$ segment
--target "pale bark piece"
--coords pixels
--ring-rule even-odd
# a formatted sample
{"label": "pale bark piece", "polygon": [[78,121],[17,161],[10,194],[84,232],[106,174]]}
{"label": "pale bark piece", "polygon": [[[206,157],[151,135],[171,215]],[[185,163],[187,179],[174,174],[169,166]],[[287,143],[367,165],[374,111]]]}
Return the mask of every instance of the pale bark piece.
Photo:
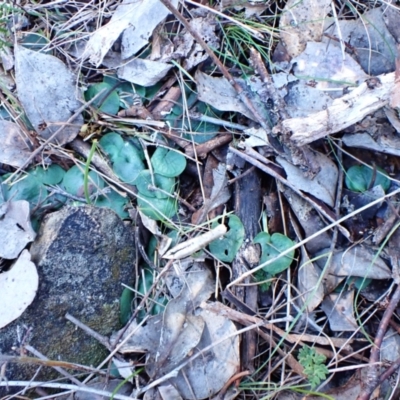
{"label": "pale bark piece", "polygon": [[319,167],[319,171],[313,179],[305,177],[300,168],[294,166],[282,158],[277,156],[276,160],[284,169],[287,175],[287,179],[295,188],[311,194],[332,207],[333,207],[335,201],[336,185],[338,178],[338,171],[336,165],[326,156],[321,153],[311,153],[314,157],[313,162]]}
{"label": "pale bark piece", "polygon": [[358,327],[357,323],[354,317],[354,290],[340,293],[332,293],[326,297],[324,301],[322,302],[321,307],[326,314],[328,319],[331,330],[340,332],[345,331],[355,331]]}
{"label": "pale bark piece", "polygon": [[300,54],[305,49],[307,41],[320,41],[323,35],[324,21],[327,15],[330,11],[331,0],[306,0],[302,1],[294,0],[289,0],[285,6],[280,21],[279,26],[280,36],[290,56],[294,57]]}
{"label": "pale bark piece", "polygon": [[28,140],[24,136],[18,125],[13,122],[2,120],[0,120],[0,142],[2,145],[0,148],[0,162],[18,168],[23,167],[31,155],[31,151],[28,145]]}
{"label": "pale bark piece", "polygon": [[200,250],[206,246],[211,242],[220,238],[226,233],[227,229],[225,225],[221,224],[216,227],[205,233],[188,240],[177,245],[168,251],[162,258],[169,259],[173,259],[177,260],[185,258],[191,255]]}
{"label": "pale bark piece", "polygon": [[[76,88],[76,78],[72,72],[68,70],[62,61],[53,56],[29,50],[21,46],[17,46],[15,54],[15,67],[18,96],[27,116],[38,134],[45,139],[49,138],[52,134],[62,127],[63,123],[67,122],[82,104],[77,98],[78,94]],[[71,141],[77,136],[83,123],[83,118],[81,114],[70,124],[66,125],[53,141],[61,145]]]}
{"label": "pale bark piece", "polygon": [[0,291],[1,295],[0,310],[0,329],[4,327],[19,317],[32,302],[37,294],[39,279],[35,264],[31,261],[31,257],[28,250],[24,250],[16,262],[12,266],[10,270],[0,273]]}
{"label": "pale bark piece", "polygon": [[252,113],[248,109],[241,101],[235,90],[226,78],[212,77],[201,72],[202,71],[197,71],[195,77],[197,84],[198,96],[199,100],[203,101],[208,104],[221,111],[227,111],[238,112],[253,120],[256,120]]}
{"label": "pale bark piece", "polygon": [[291,118],[282,122],[281,127],[274,128],[278,133],[281,128],[288,133],[292,133],[291,139],[297,146],[301,146],[338,132],[360,121],[366,116],[387,105],[389,101],[391,91],[394,84],[394,73],[391,73],[372,78],[363,83],[349,94],[334,100],[332,104],[325,110],[315,113],[303,118]]}
{"label": "pale bark piece", "polygon": [[30,218],[30,207],[28,202],[24,200],[19,200],[19,201],[3,203],[0,210],[0,257],[7,259],[13,259],[17,257],[26,246],[27,244],[35,239],[36,234],[31,225]]}
{"label": "pale bark piece", "polygon": [[166,76],[168,72],[172,67],[172,65],[160,62],[140,59],[135,59],[118,69],[118,77],[122,79],[126,80],[132,83],[140,85],[146,87],[153,86]]}
{"label": "pale bark piece", "polygon": [[[135,10],[131,14],[129,25],[124,32],[122,38],[122,46],[121,53],[123,59],[126,59],[137,53],[141,48],[148,44],[149,39],[157,25],[163,21],[170,13],[166,7],[158,0],[137,0],[132,3],[132,0],[128,0],[125,4],[131,4],[131,8]],[[176,8],[178,4],[178,0],[170,0],[171,4]]]}

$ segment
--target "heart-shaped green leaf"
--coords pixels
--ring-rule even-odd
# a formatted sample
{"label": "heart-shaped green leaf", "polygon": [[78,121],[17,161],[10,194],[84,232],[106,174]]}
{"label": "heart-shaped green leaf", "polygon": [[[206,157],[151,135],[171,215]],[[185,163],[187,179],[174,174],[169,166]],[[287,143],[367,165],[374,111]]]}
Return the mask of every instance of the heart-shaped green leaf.
{"label": "heart-shaped green leaf", "polygon": [[[84,198],[84,173],[75,165],[68,170],[65,174],[62,183],[63,186],[67,192],[75,196]],[[96,188],[102,189],[105,184],[104,180],[94,171],[89,172],[88,180],[89,192],[92,193],[98,190]]]}
{"label": "heart-shaped green leaf", "polygon": [[[294,246],[294,242],[286,236],[279,233],[275,233],[271,235],[265,232],[260,232],[254,239],[254,243],[260,244],[262,253],[260,263],[262,264],[276,257],[293,246]],[[285,270],[289,267],[293,260],[294,254],[294,249],[289,254],[277,260],[264,268],[264,271],[268,273],[269,277],[275,275]]]}
{"label": "heart-shaped green leaf", "polygon": [[149,197],[155,197],[161,199],[169,197],[168,194],[173,192],[175,184],[175,179],[166,177],[159,174],[154,174],[152,180],[152,176],[149,170],[142,170],[136,179],[135,184],[139,192],[143,195]]}
{"label": "heart-shaped green leaf", "polygon": [[139,209],[147,216],[152,219],[162,221],[166,218],[170,218],[176,214],[177,210],[177,205],[176,200],[171,198],[161,199],[154,197],[153,198],[140,195],[137,201]]}
{"label": "heart-shaped green leaf", "polygon": [[[225,235],[221,238],[213,241],[209,244],[209,248],[211,252],[215,257],[224,262],[232,262],[236,255],[236,254],[243,242],[245,233],[243,225],[240,219],[236,215],[232,215],[228,217],[228,223],[229,229]],[[211,227],[215,228],[218,224],[216,220]]]}
{"label": "heart-shaped green leaf", "polygon": [[136,179],[139,174],[145,167],[141,159],[140,155],[138,151],[132,144],[128,142],[124,142],[124,144],[118,155],[114,160],[113,169],[120,179],[127,183],[134,184]]}
{"label": "heart-shaped green leaf", "polygon": [[125,207],[129,200],[113,190],[110,192],[105,194],[98,197],[95,202],[95,206],[100,207],[106,207],[111,209],[123,219],[129,217],[129,215],[125,209]]}
{"label": "heart-shaped green leaf", "polygon": [[115,115],[118,113],[120,106],[120,99],[118,94],[116,90],[114,90],[109,93],[112,88],[110,84],[105,82],[101,82],[90,86],[88,90],[85,93],[85,97],[86,101],[90,100],[103,90],[103,93],[94,101],[93,105],[99,108],[100,111],[113,115]]}
{"label": "heart-shaped green leaf", "polygon": [[105,135],[100,139],[99,143],[104,152],[109,156],[111,161],[114,162],[114,160],[118,157],[121,150],[124,144],[124,141],[120,135],[114,132],[110,132]]}
{"label": "heart-shaped green leaf", "polygon": [[153,167],[155,173],[168,177],[177,177],[183,172],[186,167],[186,158],[181,154],[175,151],[162,147],[158,147],[151,158],[151,163]]}
{"label": "heart-shaped green leaf", "polygon": [[29,172],[30,175],[33,176],[40,182],[47,185],[55,185],[59,184],[62,180],[66,172],[57,164],[53,164],[46,169],[40,166]]}
{"label": "heart-shaped green leaf", "polygon": [[357,192],[364,192],[370,188],[381,184],[383,190],[384,190],[386,193],[390,186],[390,181],[387,177],[387,173],[381,168],[376,168],[375,175],[375,179],[372,185],[371,183],[374,176],[374,170],[364,165],[356,165],[358,166],[353,166],[347,170],[346,174],[345,183],[348,189]]}

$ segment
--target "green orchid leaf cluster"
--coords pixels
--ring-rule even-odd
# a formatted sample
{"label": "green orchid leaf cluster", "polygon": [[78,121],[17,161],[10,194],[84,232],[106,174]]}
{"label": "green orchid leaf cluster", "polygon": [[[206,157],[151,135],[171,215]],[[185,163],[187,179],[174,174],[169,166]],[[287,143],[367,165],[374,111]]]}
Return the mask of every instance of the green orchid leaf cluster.
{"label": "green orchid leaf cluster", "polygon": [[183,172],[186,167],[186,160],[184,156],[178,152],[168,148],[162,147],[157,147],[150,160],[150,168],[146,168],[143,150],[130,141],[125,140],[118,134],[114,132],[110,132],[102,137],[99,142],[102,149],[109,157],[112,164],[113,170],[120,179],[124,182],[136,186],[138,191],[138,208],[147,216],[155,220],[163,220],[166,218],[170,218],[176,214],[177,210],[177,204],[173,194],[176,187],[176,178]]}

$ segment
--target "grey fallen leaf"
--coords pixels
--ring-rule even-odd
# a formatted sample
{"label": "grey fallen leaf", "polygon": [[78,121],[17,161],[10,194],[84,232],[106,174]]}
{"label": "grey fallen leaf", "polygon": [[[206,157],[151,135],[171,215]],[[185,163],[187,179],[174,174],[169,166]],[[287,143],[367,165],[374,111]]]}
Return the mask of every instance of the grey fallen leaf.
{"label": "grey fallen leaf", "polygon": [[[123,59],[126,59],[137,53],[141,48],[148,44],[149,39],[157,25],[165,19],[170,13],[166,7],[158,0],[141,0],[134,3],[135,9],[130,18],[129,25],[123,33],[121,45],[122,46],[121,53]],[[176,8],[178,4],[178,0],[171,0],[171,4]],[[127,1],[132,4],[132,0]]]}
{"label": "grey fallen leaf", "polygon": [[[288,187],[283,185],[279,185],[279,189],[284,195],[290,206],[297,218],[304,231],[305,235],[307,238],[319,231],[325,226],[323,221],[312,205],[305,200]],[[322,249],[329,247],[331,243],[331,237],[328,232],[324,232],[314,239],[307,242],[306,247],[309,252],[313,254]]]}
{"label": "grey fallen leaf", "polygon": [[387,361],[391,362],[395,362],[400,356],[400,335],[391,328],[389,328],[385,334],[385,335],[380,348],[380,355],[381,359]]}
{"label": "grey fallen leaf", "polygon": [[305,0],[300,2],[296,0],[289,0],[285,5],[280,19],[279,26],[280,36],[290,56],[295,57],[301,53],[305,48],[307,42],[312,41],[319,42],[324,32],[324,22],[327,15],[330,12],[331,0]]}
{"label": "grey fallen leaf", "polygon": [[[292,60],[295,76],[301,76],[316,77],[315,87],[308,86],[311,92],[315,92],[317,97],[319,95],[323,101],[323,95],[327,94],[332,98],[336,98],[343,95],[343,90],[351,85],[354,86],[359,84],[369,77],[352,57],[348,56],[344,59],[341,49],[337,46],[326,46],[332,42],[327,40],[326,42],[308,42],[304,51]],[[304,85],[309,82],[303,80]],[[329,105],[319,101],[325,106]],[[307,101],[306,97],[302,100]]]}
{"label": "grey fallen leaf", "polygon": [[[328,271],[329,274],[341,277],[355,276],[373,279],[391,279],[391,270],[380,256],[376,254],[377,249],[375,251],[367,247],[360,245],[356,245],[346,250],[342,250],[334,253]],[[317,257],[316,262],[322,270],[325,266],[329,249],[325,249],[316,254]]]}
{"label": "grey fallen leaf", "polygon": [[361,148],[381,152],[387,154],[391,154],[396,156],[400,156],[400,139],[395,135],[390,134],[388,131],[384,136],[378,137],[376,141],[367,133],[363,133],[345,134],[343,137],[343,142],[346,146],[351,147]]}
{"label": "grey fallen leaf", "polygon": [[239,337],[235,333],[237,330],[235,324],[226,317],[210,313],[206,310],[202,309],[198,315],[204,319],[206,325],[200,342],[195,350],[195,354],[209,346],[215,344],[212,348],[194,359],[191,363],[183,368],[176,377],[171,378],[170,382],[176,387],[183,398],[191,400],[210,398],[221,390],[229,379],[236,374],[240,370]]}
{"label": "grey fallen leaf", "polygon": [[248,147],[269,146],[270,144],[268,138],[268,134],[266,130],[262,128],[258,128],[253,127],[246,129],[243,132],[244,134],[250,136],[243,141],[242,140],[243,145]]}
{"label": "grey fallen leaf", "polygon": [[[364,13],[358,18],[351,20],[341,19],[339,23],[341,33],[341,37],[343,41],[354,48],[357,54],[357,60],[365,72],[374,76],[394,71],[395,67],[396,41],[388,30],[383,18],[383,13],[387,7],[379,7],[370,9]],[[334,36],[338,36],[337,26],[334,23],[334,29],[329,33]],[[330,46],[339,46],[335,41],[330,41]]]}
{"label": "grey fallen leaf", "polygon": [[[56,131],[81,107],[81,103],[77,98],[76,77],[68,69],[61,60],[53,56],[29,50],[21,46],[16,46],[15,55],[15,67],[18,96],[27,116],[37,133],[46,140]],[[64,127],[53,141],[61,145],[71,141],[77,136],[83,123],[83,118],[81,114],[72,123]]]}
{"label": "grey fallen leaf", "polygon": [[355,331],[358,327],[357,323],[354,317],[354,290],[338,293],[332,293],[327,296],[320,306],[327,316],[331,330],[340,332],[345,331]]}
{"label": "grey fallen leaf", "polygon": [[8,271],[0,273],[0,291],[1,295],[0,310],[0,329],[7,325],[19,317],[32,302],[35,298],[38,287],[39,279],[35,264],[31,261],[31,257],[28,250],[23,250],[23,251],[17,260]]}
{"label": "grey fallen leaf", "polygon": [[[201,46],[185,28],[181,35],[177,35],[174,40],[174,44],[176,48],[173,54],[174,58],[181,58],[183,61],[183,68],[189,70],[207,59],[208,55]],[[220,45],[219,36],[216,32],[218,24],[214,14],[208,13],[206,17],[191,18],[189,23],[192,30],[196,31],[200,36],[208,45],[210,47],[214,49],[219,49]]]}
{"label": "grey fallen leaf", "polygon": [[306,178],[300,168],[294,166],[282,158],[277,156],[276,160],[284,169],[287,175],[287,180],[298,189],[311,194],[332,207],[333,207],[335,199],[336,187],[338,176],[338,171],[336,166],[330,158],[320,153],[314,152],[313,155],[314,156],[313,163],[320,168],[320,172],[312,179]]}
{"label": "grey fallen leaf", "polygon": [[0,148],[0,162],[18,168],[24,166],[31,154],[31,151],[27,143],[29,143],[29,139],[25,138],[23,133],[20,129],[18,125],[13,122],[2,120],[0,120],[0,142],[2,145]]}
{"label": "grey fallen leaf", "polygon": [[[98,67],[114,43],[120,36],[123,32],[122,43],[122,57],[126,59],[137,52],[148,43],[148,40],[154,29],[169,13],[165,6],[160,4],[159,0],[123,0],[116,9],[110,21],[93,33],[87,44],[82,58],[88,58],[91,63]],[[171,2],[176,6],[178,2],[177,0]]]}
{"label": "grey fallen leaf", "polygon": [[118,69],[118,77],[122,79],[126,80],[132,83],[140,85],[146,87],[153,86],[166,76],[168,72],[172,67],[172,65],[156,61],[145,60],[141,59],[135,59]]}
{"label": "grey fallen leaf", "polygon": [[226,79],[227,78],[212,77],[198,70],[195,75],[199,100],[203,101],[208,104],[221,111],[227,111],[238,112],[255,121],[255,117],[241,101],[236,91]]}
{"label": "grey fallen leaf", "polygon": [[217,207],[227,202],[231,196],[230,191],[228,187],[228,182],[226,172],[226,165],[221,163],[220,163],[216,169],[213,169],[213,186],[211,192],[210,198],[205,199],[204,204],[201,208],[194,213],[192,217],[192,223],[196,224],[200,224],[206,220],[208,213]]}
{"label": "grey fallen leaf", "polygon": [[27,244],[35,239],[36,234],[32,228],[30,220],[30,207],[28,202],[24,200],[17,201],[4,203],[6,208],[2,207],[2,208],[5,213],[0,220],[0,257],[7,259],[15,259],[21,252],[25,248]]}
{"label": "grey fallen leaf", "polygon": [[321,275],[321,269],[311,261],[306,251],[301,247],[301,264],[298,273],[298,290],[300,295],[299,299],[302,305],[305,304],[308,312],[311,312],[316,309],[323,300],[325,294],[322,280],[320,279]]}

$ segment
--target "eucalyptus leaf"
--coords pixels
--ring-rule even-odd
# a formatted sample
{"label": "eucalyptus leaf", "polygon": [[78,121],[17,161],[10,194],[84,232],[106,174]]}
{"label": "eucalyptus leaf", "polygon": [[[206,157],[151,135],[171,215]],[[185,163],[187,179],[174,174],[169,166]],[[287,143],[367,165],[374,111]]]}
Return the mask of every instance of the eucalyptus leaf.
{"label": "eucalyptus leaf", "polygon": [[[213,241],[209,244],[209,248],[212,254],[220,260],[224,262],[232,262],[236,255],[236,254],[243,242],[245,233],[243,225],[240,219],[236,215],[231,215],[228,219],[228,223],[229,229],[227,233],[221,238]],[[216,220],[212,226],[214,228],[219,224]]]}
{"label": "eucalyptus leaf", "polygon": [[139,192],[143,195],[149,197],[155,197],[160,199],[164,199],[168,197],[168,193],[172,193],[175,185],[175,179],[166,177],[159,174],[154,174],[152,179],[152,173],[148,170],[141,171],[136,180],[135,183]]}
{"label": "eucalyptus leaf", "polygon": [[120,99],[118,94],[116,90],[112,90],[110,94],[109,92],[113,86],[106,82],[102,82],[91,85],[85,93],[85,97],[86,101],[89,101],[99,93],[104,90],[103,94],[92,103],[94,106],[98,107],[101,112],[107,113],[115,116],[118,112],[120,107]]}
{"label": "eucalyptus leaf", "polygon": [[176,200],[171,198],[161,199],[148,197],[141,195],[137,201],[139,209],[148,217],[157,220],[162,221],[166,218],[170,218],[176,214],[177,210],[177,205]]}
{"label": "eucalyptus leaf", "polygon": [[[276,257],[294,245],[294,243],[291,239],[284,235],[279,233],[275,233],[271,235],[265,232],[260,232],[254,239],[254,243],[260,244],[262,253],[260,263],[262,264]],[[289,267],[293,260],[294,254],[294,249],[287,255],[282,257],[264,268],[264,272],[266,272],[269,276],[273,276],[285,270]]]}
{"label": "eucalyptus leaf", "polygon": [[[364,192],[370,188],[375,186],[380,185],[386,193],[390,186],[390,181],[387,177],[387,173],[381,167],[377,167],[375,173],[374,170],[364,165],[356,165],[358,166],[353,166],[347,170],[346,174],[345,183],[348,189],[357,192]],[[371,184],[374,177],[375,175],[375,181]]]}
{"label": "eucalyptus leaf", "polygon": [[168,177],[174,177],[179,176],[183,172],[186,167],[186,158],[181,154],[175,151],[162,147],[158,147],[151,158],[151,163],[155,172],[161,175]]}

